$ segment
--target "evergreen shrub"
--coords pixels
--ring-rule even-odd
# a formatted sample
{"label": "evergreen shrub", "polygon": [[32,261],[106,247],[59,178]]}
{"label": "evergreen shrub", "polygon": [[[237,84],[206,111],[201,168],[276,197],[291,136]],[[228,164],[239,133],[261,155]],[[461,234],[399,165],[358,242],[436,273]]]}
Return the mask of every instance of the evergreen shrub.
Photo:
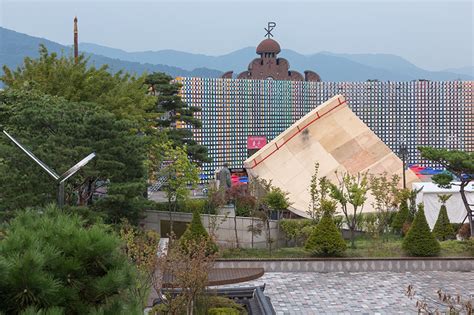
{"label": "evergreen shrub", "polygon": [[453,229],[453,227],[450,223],[449,218],[447,213],[447,209],[445,205],[442,205],[436,222],[432,232],[435,237],[439,240],[442,241],[449,239],[451,239],[455,237],[455,233]]}
{"label": "evergreen shrub", "polygon": [[406,252],[410,256],[435,256],[439,254],[440,250],[440,245],[439,243],[431,232],[424,213],[424,209],[423,204],[419,204],[417,212],[410,228],[407,234],[403,240],[402,247]]}
{"label": "evergreen shrub", "polygon": [[202,223],[199,211],[195,210],[193,214],[192,220],[179,240],[182,247],[186,248],[194,244],[198,244],[205,240],[207,245],[207,254],[213,254],[217,252],[218,248],[217,246],[207,232]]}
{"label": "evergreen shrub", "polygon": [[399,211],[397,212],[395,217],[391,225],[395,232],[399,233],[402,231],[403,225],[407,220],[409,215],[409,211],[407,199],[403,199],[400,205]]}
{"label": "evergreen shrub", "polygon": [[342,236],[341,232],[337,228],[334,222],[330,213],[325,213],[318,224],[314,229],[306,242],[305,249],[315,256],[341,256],[346,249],[346,244]]}
{"label": "evergreen shrub", "polygon": [[44,209],[31,209],[19,212],[6,229],[5,237],[0,242],[0,313],[9,314],[17,314],[28,309],[41,310],[45,311],[51,309],[61,310],[66,314],[87,314],[96,313],[115,314],[133,313],[130,308],[135,308],[138,303],[131,293],[135,285],[136,270],[121,249],[121,241],[113,231],[105,225],[88,223],[77,214],[68,214],[52,205]]}

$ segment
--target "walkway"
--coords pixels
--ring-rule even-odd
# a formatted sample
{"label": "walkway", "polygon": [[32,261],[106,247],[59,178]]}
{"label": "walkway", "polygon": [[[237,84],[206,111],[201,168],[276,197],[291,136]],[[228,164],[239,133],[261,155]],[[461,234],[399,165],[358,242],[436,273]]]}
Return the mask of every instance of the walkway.
{"label": "walkway", "polygon": [[452,294],[460,293],[474,296],[474,272],[446,272],[432,271],[430,272],[402,273],[382,272],[358,273],[314,273],[310,272],[296,273],[266,273],[260,279],[232,286],[260,285],[266,283],[265,295],[269,296],[278,315],[295,314],[402,314],[412,313],[416,315],[415,302],[404,295],[408,285],[414,285],[417,292],[431,298],[436,298],[436,291],[440,288],[446,292]]}

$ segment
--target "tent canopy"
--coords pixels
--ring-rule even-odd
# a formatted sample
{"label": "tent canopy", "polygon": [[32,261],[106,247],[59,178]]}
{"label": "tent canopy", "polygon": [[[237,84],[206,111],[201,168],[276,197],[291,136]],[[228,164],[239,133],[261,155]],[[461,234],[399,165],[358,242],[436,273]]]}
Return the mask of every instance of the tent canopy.
{"label": "tent canopy", "polygon": [[[424,204],[426,218],[431,229],[433,228],[438,217],[440,208],[442,204],[439,200],[438,195],[447,194],[453,194],[446,203],[447,212],[451,223],[461,223],[464,219],[467,213],[459,191],[460,190],[459,183],[454,182],[451,188],[440,188],[437,184],[430,182],[416,182],[412,184],[413,189],[423,189],[417,194],[416,202]],[[471,182],[465,189],[468,203],[474,204],[474,182]]]}

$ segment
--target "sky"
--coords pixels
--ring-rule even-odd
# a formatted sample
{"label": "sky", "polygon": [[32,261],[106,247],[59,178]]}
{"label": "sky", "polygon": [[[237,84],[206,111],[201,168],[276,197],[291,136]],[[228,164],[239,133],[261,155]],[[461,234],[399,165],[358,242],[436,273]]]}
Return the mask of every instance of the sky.
{"label": "sky", "polygon": [[129,51],[137,51],[171,49],[211,55],[221,55],[249,46],[255,46],[264,38],[267,21],[274,21],[278,24],[272,33],[282,48],[291,49],[304,54],[311,54],[323,51],[338,53],[386,53],[398,55],[423,68],[431,70],[474,66],[474,42],[473,1],[437,0],[408,0],[398,1],[382,0],[372,1],[346,0],[318,1],[246,0],[240,1],[222,0],[216,1],[152,0],[129,0],[115,1],[71,0],[51,1],[29,0],[0,0],[0,26],[68,45],[72,44],[73,17],[77,14],[79,22],[79,41],[93,43]]}

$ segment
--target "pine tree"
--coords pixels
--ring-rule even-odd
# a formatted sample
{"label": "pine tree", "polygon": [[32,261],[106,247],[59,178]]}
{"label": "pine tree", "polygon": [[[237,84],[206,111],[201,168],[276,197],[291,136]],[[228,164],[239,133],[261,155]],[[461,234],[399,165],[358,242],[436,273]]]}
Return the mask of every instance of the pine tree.
{"label": "pine tree", "polygon": [[157,99],[157,105],[158,111],[161,115],[160,119],[156,121],[168,139],[173,142],[176,146],[182,146],[186,145],[187,152],[191,159],[200,165],[203,162],[210,162],[207,152],[207,148],[203,145],[199,145],[196,141],[192,139],[193,135],[192,128],[200,128],[202,124],[200,120],[194,117],[194,113],[201,111],[201,108],[194,106],[189,106],[181,100],[179,93],[181,86],[178,82],[172,82],[173,78],[167,74],[158,72],[148,75],[144,81],[150,88],[151,94],[155,95]]}
{"label": "pine tree", "polygon": [[439,195],[438,197],[442,204],[440,210],[438,217],[432,232],[438,240],[442,240],[443,241],[454,237],[455,233],[452,225],[451,224],[447,213],[446,202],[452,195]]}
{"label": "pine tree", "polygon": [[63,309],[65,314],[85,314],[96,313],[117,314],[116,308],[122,309],[122,314],[133,313],[127,308],[135,302],[130,290],[135,287],[136,271],[121,249],[121,241],[106,225],[94,224],[87,226],[85,221],[77,215],[69,215],[54,206],[49,206],[44,209],[31,209],[21,212],[12,220],[7,228],[5,236],[0,242],[0,313],[9,314],[16,314],[28,308],[45,309],[57,307]]}
{"label": "pine tree", "polygon": [[[39,158],[60,174],[64,172],[91,152],[95,152],[97,157],[66,182],[66,205],[90,206],[95,204],[97,210],[106,212],[108,222],[119,222],[121,217],[127,217],[130,222],[137,223],[141,216],[144,202],[143,192],[146,191],[146,170],[144,166],[146,158],[146,138],[129,131],[137,126],[128,120],[120,119],[97,104],[85,102],[73,102],[60,97],[46,95],[34,90],[28,91],[9,88],[0,92],[0,122],[3,128],[22,143]],[[9,211],[29,207],[40,207],[56,201],[57,183],[45,172],[5,137],[0,137],[1,162],[0,167],[0,186],[1,196],[0,211]],[[96,202],[94,197],[103,193],[104,187],[108,191],[105,197]]]}
{"label": "pine tree", "polygon": [[406,251],[408,255],[413,256],[435,256],[439,254],[440,250],[440,244],[436,239],[431,232],[424,213],[424,209],[423,204],[419,204],[418,209],[413,222],[407,234],[404,239],[402,244],[402,248]]}

